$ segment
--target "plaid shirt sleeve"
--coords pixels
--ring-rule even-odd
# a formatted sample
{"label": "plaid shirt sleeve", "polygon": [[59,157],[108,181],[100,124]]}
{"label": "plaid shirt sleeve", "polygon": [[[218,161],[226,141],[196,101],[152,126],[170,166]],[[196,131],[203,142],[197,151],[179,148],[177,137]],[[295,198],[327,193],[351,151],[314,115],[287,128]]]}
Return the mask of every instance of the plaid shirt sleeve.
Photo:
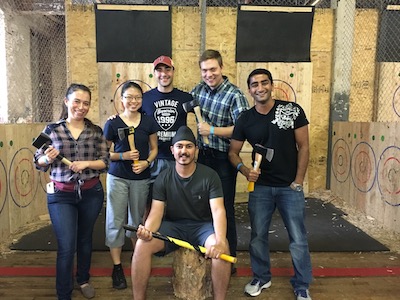
{"label": "plaid shirt sleeve", "polygon": [[[213,126],[220,127],[226,127],[233,126],[241,112],[249,109],[249,105],[245,96],[241,90],[230,82],[227,77],[224,77],[223,83],[214,90],[212,90],[203,82],[197,85],[192,91],[193,98],[198,100],[200,105],[204,121]],[[209,137],[210,142],[209,147],[223,152],[227,152],[229,148],[229,138],[219,137],[214,135]]]}
{"label": "plaid shirt sleeve", "polygon": [[[86,125],[84,129],[77,140],[72,137],[65,123],[65,119],[55,124],[46,127],[45,131],[51,138],[53,147],[59,150],[61,155],[71,161],[88,161],[101,160],[105,163],[106,168],[102,170],[85,169],[81,174],[77,174],[70,170],[68,166],[64,164],[59,160],[55,160],[51,165],[50,178],[55,181],[67,183],[76,181],[79,175],[79,179],[86,180],[98,177],[102,172],[106,172],[110,161],[108,147],[101,128],[99,126],[86,122]],[[37,159],[44,153],[40,149],[35,152],[35,159]],[[37,167],[39,170],[46,171],[49,167]]]}

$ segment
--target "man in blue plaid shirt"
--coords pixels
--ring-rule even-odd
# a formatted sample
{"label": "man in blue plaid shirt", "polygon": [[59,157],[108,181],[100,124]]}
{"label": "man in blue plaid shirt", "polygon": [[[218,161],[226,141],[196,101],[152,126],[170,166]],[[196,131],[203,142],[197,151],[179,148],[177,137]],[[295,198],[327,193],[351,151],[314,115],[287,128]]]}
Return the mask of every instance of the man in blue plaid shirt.
{"label": "man in blue plaid shirt", "polygon": [[[229,82],[228,78],[222,74],[223,64],[221,54],[215,50],[206,50],[201,56],[199,60],[199,64],[203,81],[198,84],[191,92],[194,99],[198,101],[204,122],[198,122],[198,137],[199,153],[198,162],[206,165],[214,169],[218,174],[222,182],[228,224],[227,229],[227,238],[229,242],[230,252],[231,256],[236,256],[237,241],[237,237],[235,221],[234,202],[236,189],[236,181],[237,171],[231,164],[228,158],[229,145],[235,122],[241,112],[249,109],[249,105],[245,96],[241,90],[233,84]],[[204,144],[204,136],[208,136],[209,144]],[[232,274],[236,270],[232,268]]]}

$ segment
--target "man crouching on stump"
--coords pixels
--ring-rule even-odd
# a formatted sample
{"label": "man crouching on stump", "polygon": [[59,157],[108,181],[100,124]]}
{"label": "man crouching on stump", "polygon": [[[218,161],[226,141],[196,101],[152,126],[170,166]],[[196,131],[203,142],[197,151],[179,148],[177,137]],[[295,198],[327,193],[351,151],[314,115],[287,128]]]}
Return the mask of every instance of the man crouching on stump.
{"label": "man crouching on stump", "polygon": [[214,299],[225,299],[230,278],[230,263],[218,258],[222,254],[229,254],[229,246],[226,237],[227,224],[223,198],[223,194],[221,182],[217,173],[209,167],[196,163],[195,158],[197,148],[194,135],[190,128],[186,126],[181,126],[172,140],[171,150],[175,160],[175,168],[166,169],[158,175],[154,183],[153,192],[153,198],[150,212],[144,226],[140,225],[137,231],[138,240],[134,252],[131,270],[133,293],[133,299],[138,300],[146,299],[146,291],[151,271],[152,261],[152,254],[163,256],[175,250],[179,247],[169,242],[157,239],[152,237],[152,232],[159,232],[164,235],[187,241],[191,244],[203,246],[207,249],[205,256],[212,259],[211,275],[213,287]]}

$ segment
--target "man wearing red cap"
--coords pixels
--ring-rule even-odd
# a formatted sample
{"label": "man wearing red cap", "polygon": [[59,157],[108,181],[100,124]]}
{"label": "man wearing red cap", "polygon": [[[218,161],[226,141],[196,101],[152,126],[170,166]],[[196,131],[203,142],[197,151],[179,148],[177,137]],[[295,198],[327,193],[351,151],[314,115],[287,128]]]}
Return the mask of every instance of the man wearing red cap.
{"label": "man wearing red cap", "polygon": [[152,163],[151,170],[151,181],[153,182],[159,173],[163,170],[174,165],[174,158],[170,152],[171,141],[179,127],[187,124],[187,115],[181,104],[192,100],[192,96],[188,93],[182,91],[173,87],[174,63],[170,57],[163,55],[155,59],[153,63],[155,77],[158,83],[157,87],[143,94],[143,99],[142,110],[146,115],[153,116],[159,128],[157,133],[158,141],[158,155],[156,160]]}

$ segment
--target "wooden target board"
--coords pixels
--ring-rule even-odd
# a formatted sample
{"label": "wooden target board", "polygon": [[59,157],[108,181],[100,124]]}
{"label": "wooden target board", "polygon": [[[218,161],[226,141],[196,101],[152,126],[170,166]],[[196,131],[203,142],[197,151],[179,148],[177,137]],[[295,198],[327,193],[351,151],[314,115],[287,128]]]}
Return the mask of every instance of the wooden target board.
{"label": "wooden target board", "polygon": [[30,149],[26,148],[20,148],[15,154],[12,159],[10,166],[9,174],[10,182],[9,186],[10,188],[10,194],[12,199],[17,206],[23,208],[28,206],[35,198],[37,191],[39,183],[39,178],[38,174],[35,169],[32,158],[34,153]]}
{"label": "wooden target board", "polygon": [[311,106],[312,78],[312,63],[237,63],[237,84],[245,94],[251,106],[254,104],[253,100],[248,91],[247,82],[248,75],[255,69],[260,68],[264,68],[270,71],[272,75],[274,85],[273,98],[288,101],[295,102],[301,105],[305,112],[308,119],[310,120]]}
{"label": "wooden target board", "polygon": [[157,83],[153,75],[153,63],[98,63],[99,83],[100,118],[100,123],[102,127],[110,116],[122,112],[122,108],[120,96],[121,96],[121,88],[126,81],[133,81],[139,84],[143,90],[145,92],[157,86]]}
{"label": "wooden target board", "polygon": [[351,177],[354,185],[359,191],[363,192],[367,192],[371,190],[375,182],[376,174],[376,159],[374,150],[370,144],[366,142],[360,142],[354,147],[351,158]]}
{"label": "wooden target board", "polygon": [[0,160],[0,216],[2,215],[3,209],[4,209],[8,194],[7,174],[5,166],[2,160]]}
{"label": "wooden target board", "polygon": [[332,158],[332,173],[334,178],[339,182],[343,183],[349,178],[351,162],[351,157],[350,148],[347,142],[343,138],[339,138],[333,145]]}
{"label": "wooden target board", "polygon": [[377,178],[378,186],[382,198],[387,204],[395,206],[400,206],[400,148],[396,146],[388,146],[383,152],[380,156],[378,167],[378,174]]}
{"label": "wooden target board", "polygon": [[[332,149],[332,166],[331,189],[334,194],[341,197],[352,206],[364,214],[374,218],[388,229],[399,232],[397,221],[400,217],[400,212],[398,208],[400,204],[400,148],[398,144],[398,133],[400,129],[400,122],[377,122],[373,123],[361,122],[334,122],[333,130],[334,134]],[[351,180],[346,179],[351,176]],[[349,162],[349,153],[351,153]]]}
{"label": "wooden target board", "polygon": [[[7,232],[14,232],[23,226],[37,219],[42,215],[47,214],[47,207],[46,194],[44,190],[41,186],[41,176],[43,176],[43,181],[47,180],[47,174],[42,174],[36,169],[33,161],[35,149],[32,145],[33,140],[42,131],[45,126],[42,122],[37,124],[12,124],[6,125],[3,134],[0,131],[0,138],[4,141],[5,151],[0,151],[0,160],[3,164],[0,163],[0,196],[6,195],[6,203],[2,205],[1,219],[7,220]],[[7,159],[3,160],[3,154]]]}
{"label": "wooden target board", "polygon": [[394,93],[392,102],[393,108],[394,111],[399,118],[400,118],[400,86],[398,87],[397,87]]}

